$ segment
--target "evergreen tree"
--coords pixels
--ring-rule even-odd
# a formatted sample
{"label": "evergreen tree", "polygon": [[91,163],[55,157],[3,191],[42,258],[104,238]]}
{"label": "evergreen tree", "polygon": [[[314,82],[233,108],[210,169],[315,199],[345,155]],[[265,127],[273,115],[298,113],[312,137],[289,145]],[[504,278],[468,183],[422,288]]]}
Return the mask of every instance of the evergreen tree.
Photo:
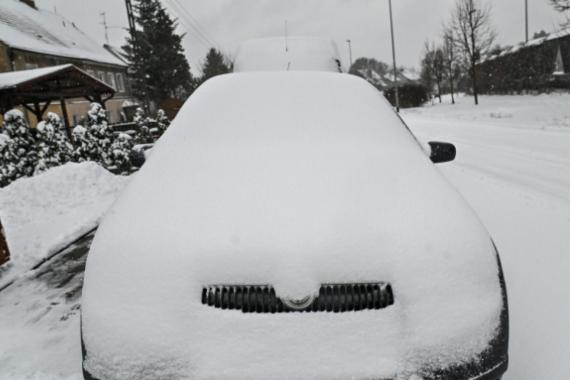
{"label": "evergreen tree", "polygon": [[231,63],[229,63],[221,52],[214,48],[211,48],[208,53],[203,63],[203,74],[200,79],[200,84],[211,78],[220,75],[229,73],[233,70]]}
{"label": "evergreen tree", "polygon": [[121,174],[125,175],[130,173],[133,166],[131,159],[131,153],[133,146],[132,142],[132,138],[128,135],[124,133],[120,133],[117,137],[113,142],[111,146],[111,152],[110,157],[111,165],[107,168],[111,171],[117,174]]}
{"label": "evergreen tree", "polygon": [[2,158],[0,171],[2,177],[0,180],[4,186],[21,177],[33,175],[38,158],[36,140],[25,120],[23,113],[18,110],[11,110],[4,115],[4,121],[2,143],[0,154]]}
{"label": "evergreen tree", "polygon": [[39,123],[37,127],[37,133],[36,137],[38,142],[38,161],[35,168],[35,173],[39,173],[54,167],[59,166],[69,161],[71,158],[73,148],[67,139],[66,135],[63,130],[63,123],[58,115],[50,112],[47,116],[46,120]]}
{"label": "evergreen tree", "polygon": [[111,147],[114,137],[111,129],[108,125],[105,109],[98,103],[92,103],[88,115],[88,126],[86,138],[89,144],[88,147],[88,160],[97,162],[106,168],[112,165],[111,154]]}
{"label": "evergreen tree", "polygon": [[82,162],[89,161],[90,157],[91,157],[90,153],[93,148],[94,150],[94,144],[86,128],[78,124],[72,131],[73,146],[74,148],[72,154],[72,161],[77,162]]}
{"label": "evergreen tree", "polygon": [[158,128],[158,133],[159,137],[163,135],[170,125],[171,122],[163,109],[159,109],[157,113],[157,117],[156,120]]}
{"label": "evergreen tree", "polygon": [[182,47],[182,36],[175,33],[177,25],[176,21],[170,17],[158,0],[137,0],[135,7],[135,20],[139,27],[134,34],[127,37],[127,44],[124,48],[128,57],[132,74],[134,92],[137,96],[146,101],[159,101],[171,98],[185,99],[191,93],[193,80],[190,72],[190,68]]}
{"label": "evergreen tree", "polygon": [[135,115],[134,120],[137,126],[136,134],[134,140],[135,145],[145,144],[149,144],[154,143],[155,140],[152,134],[150,129],[151,119],[146,116],[142,108],[137,108]]}

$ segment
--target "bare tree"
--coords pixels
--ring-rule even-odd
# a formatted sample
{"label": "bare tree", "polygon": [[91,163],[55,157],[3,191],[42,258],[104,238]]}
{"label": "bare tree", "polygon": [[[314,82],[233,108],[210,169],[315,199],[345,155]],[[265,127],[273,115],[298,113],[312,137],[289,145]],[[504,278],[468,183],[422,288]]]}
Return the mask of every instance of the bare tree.
{"label": "bare tree", "polygon": [[482,4],[481,0],[456,0],[456,5],[452,15],[451,27],[454,35],[454,40],[464,57],[469,73],[471,80],[475,104],[478,105],[477,69],[477,64],[483,56],[492,48],[496,35],[491,23],[491,6]]}
{"label": "bare tree", "polygon": [[449,87],[451,96],[452,104],[455,104],[455,93],[454,83],[457,78],[459,70],[458,71],[459,67],[457,63],[456,44],[454,40],[454,36],[452,30],[448,27],[444,27],[443,44],[443,54],[445,66],[446,76],[449,83]]}
{"label": "bare tree", "polygon": [[445,75],[445,62],[442,48],[436,46],[426,41],[425,46],[424,56],[422,60],[422,73],[421,75],[425,85],[432,90],[435,84],[437,87],[437,94],[440,103],[442,102],[441,95],[441,84]]}
{"label": "bare tree", "polygon": [[550,2],[554,7],[556,10],[560,12],[564,12],[570,10],[570,0],[550,0]]}
{"label": "bare tree", "polygon": [[569,26],[570,24],[570,0],[550,0],[550,2],[556,10],[560,12],[561,13],[566,13],[566,22],[561,25],[564,26]]}

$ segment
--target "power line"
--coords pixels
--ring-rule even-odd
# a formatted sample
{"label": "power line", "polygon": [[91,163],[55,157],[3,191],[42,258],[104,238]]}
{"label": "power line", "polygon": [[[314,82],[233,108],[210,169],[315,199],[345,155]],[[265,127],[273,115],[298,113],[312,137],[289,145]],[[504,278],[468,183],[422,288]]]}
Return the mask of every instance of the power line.
{"label": "power line", "polygon": [[189,33],[189,29],[193,29],[195,33],[193,33],[197,39],[201,44],[207,48],[214,46],[220,46],[217,42],[208,37],[206,33],[201,30],[195,23],[192,16],[186,10],[177,0],[169,0],[170,5],[177,11],[179,18],[182,22],[186,28]]}
{"label": "power line", "polygon": [[202,35],[211,43],[216,46],[219,47],[220,45],[214,38],[210,38],[210,37],[206,31],[206,28],[189,12],[179,0],[171,0],[178,4],[180,8],[187,16],[193,23],[200,33]]}

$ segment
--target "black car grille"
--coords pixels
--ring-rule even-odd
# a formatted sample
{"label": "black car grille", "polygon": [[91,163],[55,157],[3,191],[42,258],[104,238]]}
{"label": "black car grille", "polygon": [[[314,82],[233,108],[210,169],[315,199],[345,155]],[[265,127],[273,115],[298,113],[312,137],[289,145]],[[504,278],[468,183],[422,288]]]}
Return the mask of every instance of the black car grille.
{"label": "black car grille", "polygon": [[321,286],[317,297],[305,307],[301,309],[289,306],[278,297],[273,287],[269,285],[216,285],[204,287],[202,293],[202,304],[219,309],[230,310],[239,310],[245,313],[277,313],[300,312],[353,312],[365,310],[376,310],[386,308],[394,303],[394,297],[391,285],[387,283],[364,283],[360,284],[326,284]]}

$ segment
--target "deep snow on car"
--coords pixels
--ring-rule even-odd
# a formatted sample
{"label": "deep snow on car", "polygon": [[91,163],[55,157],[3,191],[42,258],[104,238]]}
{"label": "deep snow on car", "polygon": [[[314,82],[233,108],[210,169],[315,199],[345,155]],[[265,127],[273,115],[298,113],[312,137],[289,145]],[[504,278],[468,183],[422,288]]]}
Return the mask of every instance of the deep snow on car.
{"label": "deep snow on car", "polygon": [[[82,308],[84,363],[87,378],[104,379],[188,378],[193,379],[499,379],[507,367],[508,323],[506,293],[497,254],[489,234],[459,194],[445,180],[418,143],[378,91],[359,77],[330,72],[254,72],[224,75],[210,80],[192,95],[150,157],[105,218],[98,231],[88,258]],[[434,144],[432,148],[450,159],[453,155],[448,145]]]}

